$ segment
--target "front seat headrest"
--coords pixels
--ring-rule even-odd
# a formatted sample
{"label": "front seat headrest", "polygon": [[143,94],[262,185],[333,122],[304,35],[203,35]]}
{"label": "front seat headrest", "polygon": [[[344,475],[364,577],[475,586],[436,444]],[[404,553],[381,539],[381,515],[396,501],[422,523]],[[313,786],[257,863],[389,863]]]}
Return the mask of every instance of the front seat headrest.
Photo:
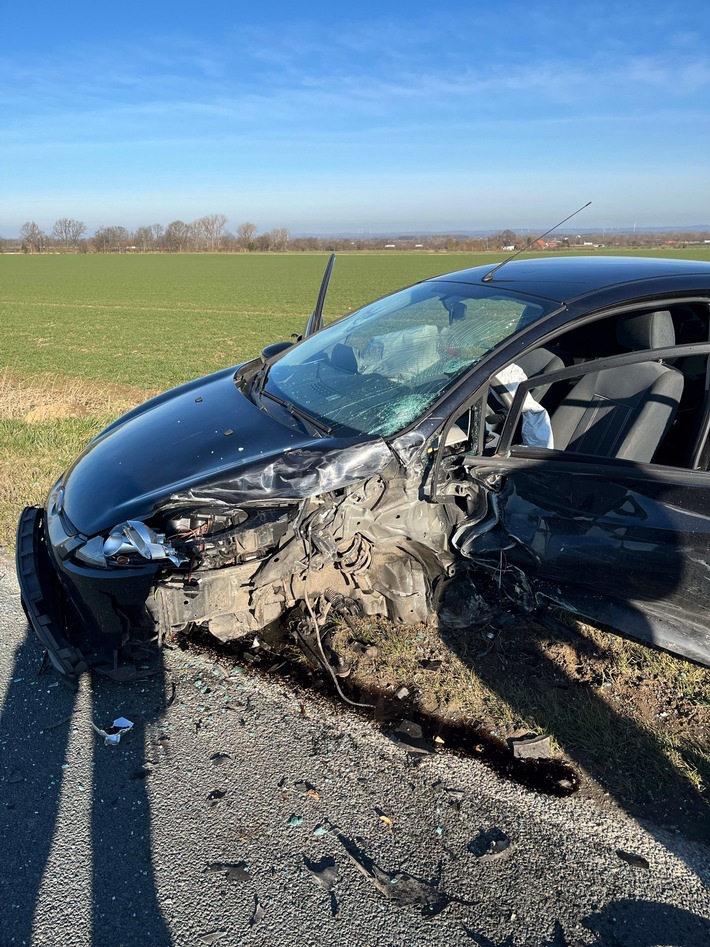
{"label": "front seat headrest", "polygon": [[617,339],[620,345],[631,351],[667,347],[675,345],[675,333],[671,313],[667,309],[642,313],[636,313],[620,316],[617,325]]}

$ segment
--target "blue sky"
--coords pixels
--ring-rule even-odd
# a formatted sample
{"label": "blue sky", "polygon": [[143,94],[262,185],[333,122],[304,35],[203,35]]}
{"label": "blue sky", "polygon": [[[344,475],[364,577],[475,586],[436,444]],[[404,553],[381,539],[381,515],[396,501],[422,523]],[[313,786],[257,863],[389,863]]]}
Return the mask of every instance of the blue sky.
{"label": "blue sky", "polygon": [[143,1],[8,3],[0,15],[0,235],[12,236],[27,219],[48,230],[59,216],[82,219],[91,231],[102,225],[137,226],[224,212],[231,228],[248,219],[264,230],[283,225],[293,232],[363,232],[546,227],[590,199],[594,204],[578,218],[580,228],[710,224],[710,5],[699,0],[592,0],[574,5],[555,0],[324,3]]}

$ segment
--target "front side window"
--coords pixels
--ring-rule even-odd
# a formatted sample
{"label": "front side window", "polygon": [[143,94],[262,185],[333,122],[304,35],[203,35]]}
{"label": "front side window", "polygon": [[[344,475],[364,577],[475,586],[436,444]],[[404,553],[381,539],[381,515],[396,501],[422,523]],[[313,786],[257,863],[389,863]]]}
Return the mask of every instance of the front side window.
{"label": "front side window", "polygon": [[[606,458],[637,463],[694,468],[706,466],[703,451],[710,425],[710,375],[708,371],[708,342],[709,310],[706,302],[679,303],[624,312],[568,331],[546,346],[518,355],[518,384],[509,393],[504,410],[506,421],[497,450],[504,452],[510,447],[551,448],[577,457]],[[544,424],[549,442],[541,442],[530,429],[530,419]],[[497,375],[491,381],[491,392],[496,390]]]}
{"label": "front side window", "polygon": [[520,330],[557,308],[557,302],[529,298],[507,290],[437,280],[420,284],[376,302],[317,333],[287,353],[270,367],[262,390],[318,419],[336,434],[394,435],[414,422],[464,374],[484,356]]}

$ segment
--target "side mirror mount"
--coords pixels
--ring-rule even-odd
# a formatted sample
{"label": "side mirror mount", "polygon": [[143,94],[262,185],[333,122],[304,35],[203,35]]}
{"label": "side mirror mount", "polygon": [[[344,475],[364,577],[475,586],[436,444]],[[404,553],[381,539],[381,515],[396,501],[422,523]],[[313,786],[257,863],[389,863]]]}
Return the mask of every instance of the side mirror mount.
{"label": "side mirror mount", "polygon": [[267,360],[280,354],[293,345],[293,341],[282,341],[278,342],[272,343],[262,349],[262,357]]}

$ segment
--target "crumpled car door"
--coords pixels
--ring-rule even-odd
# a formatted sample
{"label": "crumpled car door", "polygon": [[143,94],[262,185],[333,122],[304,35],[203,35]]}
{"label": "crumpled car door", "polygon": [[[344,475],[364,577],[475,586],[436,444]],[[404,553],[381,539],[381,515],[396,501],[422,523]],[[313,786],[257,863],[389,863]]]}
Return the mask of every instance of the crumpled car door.
{"label": "crumpled car door", "polygon": [[472,517],[457,528],[451,540],[462,556],[496,571],[519,570],[531,584],[536,602],[551,601],[600,623],[608,623],[624,633],[710,665],[710,516],[710,474],[588,458],[526,449],[518,456],[466,459],[464,481],[477,499]]}

